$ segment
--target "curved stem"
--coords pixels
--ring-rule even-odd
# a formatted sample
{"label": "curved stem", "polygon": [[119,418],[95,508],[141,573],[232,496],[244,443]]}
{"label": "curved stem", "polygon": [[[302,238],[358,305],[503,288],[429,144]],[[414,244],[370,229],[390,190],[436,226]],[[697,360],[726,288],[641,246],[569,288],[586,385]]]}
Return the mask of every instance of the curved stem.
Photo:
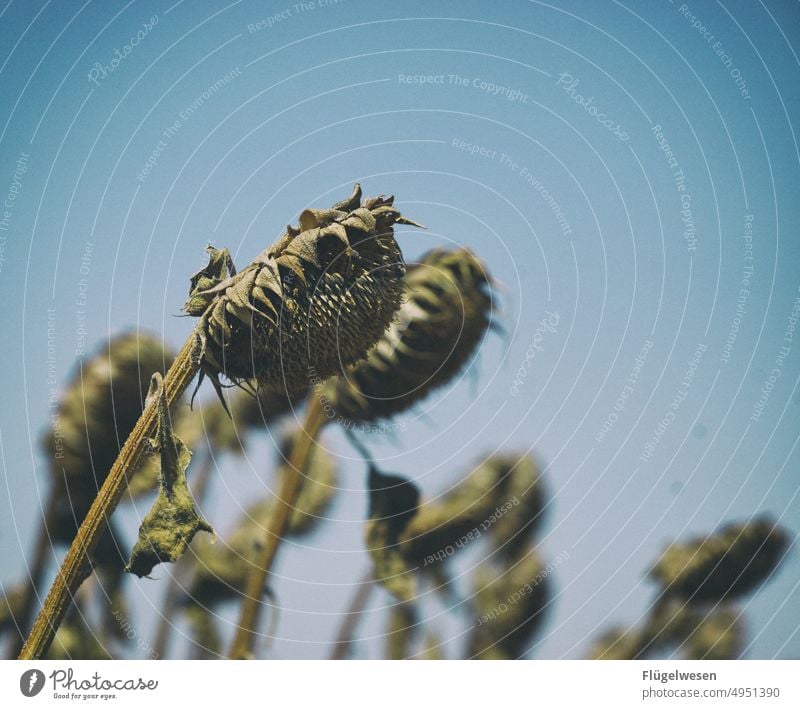
{"label": "curved stem", "polygon": [[347,659],[354,640],[355,632],[363,614],[374,587],[374,579],[370,569],[364,576],[360,582],[347,610],[344,615],[334,643],[334,647],[329,659],[334,660],[342,660]]}
{"label": "curved stem", "polygon": [[[158,401],[155,397],[146,406],[136,425],[125,443],[76,535],[52,585],[44,604],[20,653],[19,659],[40,659],[47,650],[61,622],[74,595],[84,578],[89,556],[96,546],[131,477],[135,474],[148,447],[148,439],[156,434]],[[196,339],[193,331],[164,378],[164,388],[169,405],[180,397],[199,369],[199,363],[196,353]]]}
{"label": "curved stem", "polygon": [[282,477],[274,511],[270,519],[264,544],[259,554],[254,567],[248,577],[237,630],[229,655],[230,659],[247,659],[252,657],[261,610],[263,605],[261,601],[267,577],[271,570],[280,542],[285,538],[288,525],[304,480],[304,473],[309,455],[320,431],[328,420],[322,404],[322,393],[316,386],[308,396],[305,422],[295,438],[285,471]]}

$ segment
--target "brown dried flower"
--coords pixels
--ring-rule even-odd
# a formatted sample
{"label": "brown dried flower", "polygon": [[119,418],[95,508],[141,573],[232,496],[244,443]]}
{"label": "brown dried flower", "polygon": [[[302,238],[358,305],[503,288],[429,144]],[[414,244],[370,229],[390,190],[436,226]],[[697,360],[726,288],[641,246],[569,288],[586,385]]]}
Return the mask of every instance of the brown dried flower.
{"label": "brown dried flower", "polygon": [[70,543],[125,441],[142,412],[151,376],[155,372],[164,372],[171,362],[172,356],[156,336],[133,332],[117,336],[100,346],[94,356],[81,364],[61,399],[56,417],[43,442],[50,457],[49,464],[60,500],[55,523],[49,531],[52,538],[63,543]]}
{"label": "brown dried flower", "polygon": [[650,577],[660,584],[664,595],[698,602],[715,602],[744,595],[752,591],[767,580],[782,560],[788,544],[787,534],[768,518],[762,518],[752,521],[727,525],[713,535],[670,545],[650,572]]}
{"label": "brown dried flower", "polygon": [[449,250],[439,249],[428,252],[418,263],[408,267],[404,280],[405,300],[391,325],[365,359],[347,370],[329,389],[335,411],[344,421],[369,422],[397,415],[447,383],[461,371],[475,351],[491,322],[492,303],[491,280],[479,259],[467,248]]}
{"label": "brown dried flower", "polygon": [[468,544],[488,536],[504,556],[516,556],[521,548],[525,547],[538,529],[543,516],[545,501],[541,476],[533,459],[528,456],[497,454],[481,461],[475,469],[441,498],[424,502],[401,536],[401,551],[409,561],[424,568],[446,560]]}
{"label": "brown dried flower", "polygon": [[352,196],[327,210],[306,209],[300,216],[298,228],[289,226],[277,242],[259,255],[250,266],[237,274],[227,251],[210,249],[210,264],[193,278],[186,313],[201,317],[200,350],[203,373],[208,374],[218,387],[221,374],[235,383],[254,378],[262,388],[295,392],[341,372],[342,368],[364,357],[389,325],[402,300],[405,266],[394,236],[394,224],[414,224],[393,208],[393,196],[361,199],[360,185],[356,185]]}

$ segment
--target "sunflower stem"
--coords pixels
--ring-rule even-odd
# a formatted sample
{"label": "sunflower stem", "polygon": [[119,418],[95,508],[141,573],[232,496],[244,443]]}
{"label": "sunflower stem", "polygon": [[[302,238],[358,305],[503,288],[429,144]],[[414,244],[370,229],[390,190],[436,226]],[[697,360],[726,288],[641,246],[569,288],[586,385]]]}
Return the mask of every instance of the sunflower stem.
{"label": "sunflower stem", "polygon": [[263,545],[254,567],[248,577],[237,630],[229,654],[230,659],[249,659],[253,657],[258,625],[263,604],[261,600],[267,579],[275,559],[280,543],[285,537],[303,483],[307,461],[321,429],[328,420],[322,404],[322,391],[316,386],[308,396],[305,422],[295,438],[285,471],[282,477],[274,512],[270,519]]}
{"label": "sunflower stem", "polygon": [[[43,606],[19,655],[19,659],[39,659],[46,653],[59,626],[76,592],[84,579],[90,555],[95,548],[130,479],[136,472],[149,445],[148,440],[156,434],[158,401],[155,396],[145,407],[136,425],[121,450],[91,507],[79,529],[55,578]],[[164,387],[168,405],[172,405],[181,395],[199,370],[196,331],[193,331],[164,377]]]}

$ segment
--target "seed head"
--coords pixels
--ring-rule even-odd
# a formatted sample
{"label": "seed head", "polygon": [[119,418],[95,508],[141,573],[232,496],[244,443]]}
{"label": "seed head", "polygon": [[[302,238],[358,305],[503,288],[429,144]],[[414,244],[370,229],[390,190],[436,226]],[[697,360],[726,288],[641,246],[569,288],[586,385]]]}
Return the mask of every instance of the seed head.
{"label": "seed head", "polygon": [[[125,441],[143,410],[151,374],[166,371],[173,357],[155,335],[131,332],[117,336],[102,344],[93,357],[81,363],[61,399],[54,424],[44,437],[43,446],[49,455],[49,466],[60,501],[55,523],[50,531],[51,537],[65,544],[70,543]],[[104,550],[102,542],[95,554],[95,560]]]}
{"label": "seed head", "polygon": [[754,590],[768,578],[781,562],[788,544],[787,534],[768,519],[763,518],[742,524],[729,524],[711,536],[693,539],[683,544],[676,543],[669,546],[650,572],[650,577],[659,583],[665,596],[681,598],[697,603],[718,601],[742,596]]}
{"label": "seed head", "polygon": [[532,458],[500,454],[482,460],[477,467],[441,498],[424,502],[403,532],[400,541],[403,554],[412,562],[423,567],[429,564],[431,559],[444,560],[470,542],[487,536],[503,556],[517,556],[539,527],[539,522],[543,519],[544,497],[540,474]]}
{"label": "seed head", "polygon": [[210,249],[209,265],[194,276],[185,312],[201,317],[199,341],[202,370],[218,385],[220,375],[235,383],[254,378],[265,389],[295,392],[342,372],[343,368],[363,358],[389,325],[402,300],[405,266],[394,236],[394,224],[414,224],[393,207],[393,196],[381,196],[362,200],[360,185],[356,185],[352,196],[327,210],[306,209],[300,216],[298,227],[289,226],[275,244],[262,252],[249,267],[236,274],[227,250]]}
{"label": "seed head", "polygon": [[395,319],[366,358],[352,367],[330,387],[336,413],[346,421],[369,422],[399,414],[453,379],[465,366],[482,340],[491,322],[492,302],[491,281],[483,264],[470,250],[460,248],[451,250],[437,249],[424,255],[419,263],[409,266],[404,279],[405,299]]}

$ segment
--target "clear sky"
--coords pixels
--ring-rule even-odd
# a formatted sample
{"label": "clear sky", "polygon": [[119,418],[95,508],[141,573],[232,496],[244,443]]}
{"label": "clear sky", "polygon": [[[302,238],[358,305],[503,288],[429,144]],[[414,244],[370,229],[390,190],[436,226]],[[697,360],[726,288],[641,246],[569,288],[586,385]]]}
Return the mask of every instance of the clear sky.
{"label": "clear sky", "polygon": [[[230,248],[239,267],[246,264],[307,206],[328,206],[361,180],[367,194],[394,192],[403,211],[429,227],[426,232],[402,229],[398,238],[409,261],[435,245],[460,244],[474,249],[497,279],[506,336],[491,335],[461,382],[397,421],[403,430],[393,437],[371,436],[368,443],[387,469],[413,477],[428,496],[445,491],[479,456],[497,449],[534,452],[545,469],[553,501],[541,552],[545,560],[569,552],[553,574],[555,601],[532,657],[584,657],[592,638],[610,624],[634,623],[645,613],[655,590],[643,575],[666,542],[767,512],[796,534],[800,529],[798,462],[800,342],[789,330],[800,294],[797,121],[800,92],[799,6],[790,2],[588,2],[369,2],[357,0],[294,2],[12,2],[0,8],[0,273],[3,362],[0,428],[0,581],[6,587],[23,575],[48,477],[37,441],[48,424],[50,390],[66,386],[77,358],[109,335],[133,326],[154,330],[177,349],[193,324],[177,316],[207,243]],[[313,537],[283,548],[275,589],[282,610],[269,657],[325,657],[353,584],[368,567],[363,547],[364,468],[341,433],[330,430],[324,442],[341,457],[341,490],[326,522]],[[742,605],[748,626],[747,658],[800,658],[800,558],[791,552],[775,579]],[[224,535],[241,508],[272,485],[273,442],[264,434],[241,460],[223,458],[205,514]],[[167,570],[156,570],[156,580],[129,580],[139,634],[149,638]],[[378,593],[360,630],[359,658],[380,656],[387,596]],[[457,653],[459,623],[431,603],[429,620]],[[131,541],[146,507],[120,512]],[[463,592],[475,558],[466,556],[453,570]],[[235,621],[236,607],[227,607],[222,620]]]}

